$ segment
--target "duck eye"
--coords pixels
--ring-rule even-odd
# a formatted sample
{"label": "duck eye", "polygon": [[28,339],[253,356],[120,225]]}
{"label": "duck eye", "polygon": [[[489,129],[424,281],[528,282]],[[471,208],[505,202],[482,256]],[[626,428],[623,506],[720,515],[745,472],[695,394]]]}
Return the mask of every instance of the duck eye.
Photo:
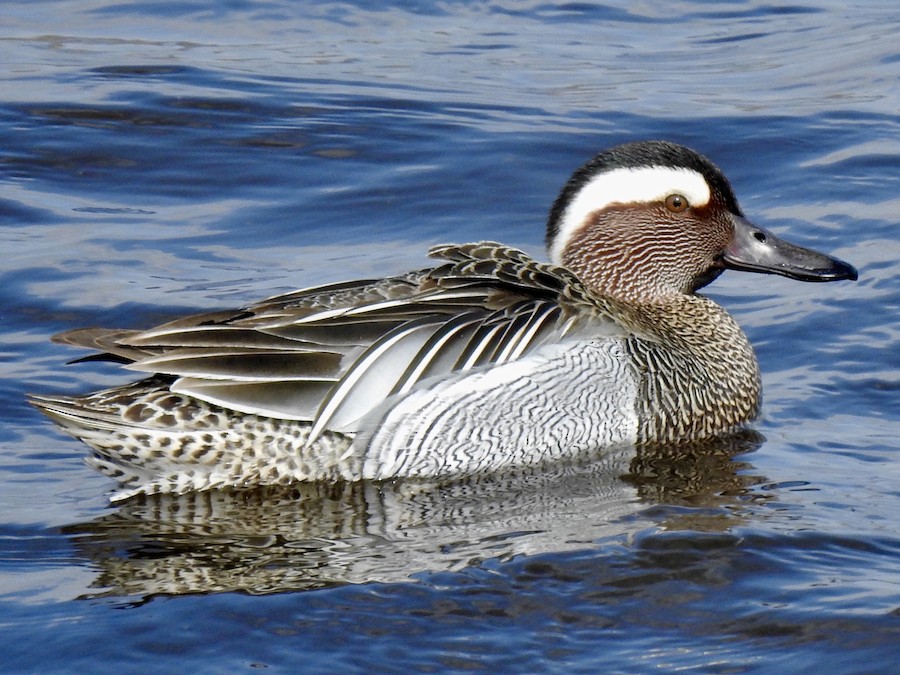
{"label": "duck eye", "polygon": [[686,210],[689,205],[687,199],[683,196],[679,194],[670,194],[665,200],[665,205],[671,212],[680,213]]}

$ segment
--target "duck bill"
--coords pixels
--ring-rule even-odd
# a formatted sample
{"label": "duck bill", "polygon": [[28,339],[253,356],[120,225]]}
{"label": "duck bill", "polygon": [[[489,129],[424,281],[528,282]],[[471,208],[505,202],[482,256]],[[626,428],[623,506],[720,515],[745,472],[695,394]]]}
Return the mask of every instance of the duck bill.
{"label": "duck bill", "polygon": [[784,241],[763,228],[755,225],[742,217],[733,215],[734,227],[734,238],[723,254],[723,263],[726,268],[745,271],[780,275],[803,281],[820,282],[843,280],[856,280],[858,276],[855,268],[849,264],[836,258]]}

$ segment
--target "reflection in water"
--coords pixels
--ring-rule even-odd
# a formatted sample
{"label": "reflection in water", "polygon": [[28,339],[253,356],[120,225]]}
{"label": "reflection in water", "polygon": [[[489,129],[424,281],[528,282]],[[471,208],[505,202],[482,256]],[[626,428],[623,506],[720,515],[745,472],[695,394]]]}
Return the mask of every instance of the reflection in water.
{"label": "reflection in water", "polygon": [[178,496],[136,497],[102,518],[66,528],[78,550],[100,570],[92,597],[111,596],[147,599],[155,595],[238,591],[255,594],[314,589],[337,584],[405,581],[418,572],[457,570],[484,560],[588,548],[599,539],[623,534],[636,528],[625,516],[637,514],[652,504],[685,504],[710,507],[708,511],[691,509],[691,521],[662,523],[667,529],[722,530],[734,525],[742,496],[762,479],[749,474],[750,465],[733,459],[734,455],[755,450],[763,440],[759,433],[744,431],[726,438],[688,446],[620,450],[593,462],[435,483],[401,481],[379,484],[300,485],[291,488],[204,492]]}

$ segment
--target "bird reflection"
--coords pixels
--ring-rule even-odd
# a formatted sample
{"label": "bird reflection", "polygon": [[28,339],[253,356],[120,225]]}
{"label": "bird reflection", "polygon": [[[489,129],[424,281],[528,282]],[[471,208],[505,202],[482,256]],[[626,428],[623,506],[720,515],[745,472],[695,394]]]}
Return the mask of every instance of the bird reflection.
{"label": "bird reflection", "polygon": [[139,603],[155,596],[234,591],[255,594],[307,590],[342,584],[407,581],[418,572],[455,571],[485,560],[591,548],[600,540],[620,536],[655,523],[647,508],[667,504],[701,507],[665,514],[663,526],[673,529],[722,530],[737,524],[750,487],[764,480],[752,474],[752,465],[734,457],[754,450],[765,440],[756,432],[745,430],[729,436],[688,445],[620,449],[593,460],[440,482],[396,481],[383,483],[301,484],[288,488],[218,491],[133,498],[97,520],[66,527],[78,551],[99,570],[88,597],[116,597]]}

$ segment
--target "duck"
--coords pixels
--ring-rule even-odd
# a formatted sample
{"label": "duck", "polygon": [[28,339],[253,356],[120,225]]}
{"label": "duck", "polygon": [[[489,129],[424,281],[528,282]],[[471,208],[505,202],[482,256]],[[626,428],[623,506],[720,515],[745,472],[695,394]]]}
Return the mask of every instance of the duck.
{"label": "duck", "polygon": [[278,295],[244,307],[189,316],[146,330],[87,328],[61,333],[54,340],[97,352],[80,360],[114,360],[144,379],[83,396],[33,395],[29,400],[65,432],[89,445],[88,464],[116,482],[112,502],[142,495],[303,483],[443,479],[544,465],[624,447],[687,442],[724,435],[752,423],[761,409],[760,368],[748,337],[725,309],[698,291],[728,269],[820,282],[858,279],[857,271],[846,261],[787,242],[745,218],[727,178],[709,158],[672,141],[627,142],[598,153],[573,173],[550,208],[545,236],[550,262],[540,262],[519,249],[491,241],[436,246],[429,250],[434,266],[393,276],[323,285]]}

